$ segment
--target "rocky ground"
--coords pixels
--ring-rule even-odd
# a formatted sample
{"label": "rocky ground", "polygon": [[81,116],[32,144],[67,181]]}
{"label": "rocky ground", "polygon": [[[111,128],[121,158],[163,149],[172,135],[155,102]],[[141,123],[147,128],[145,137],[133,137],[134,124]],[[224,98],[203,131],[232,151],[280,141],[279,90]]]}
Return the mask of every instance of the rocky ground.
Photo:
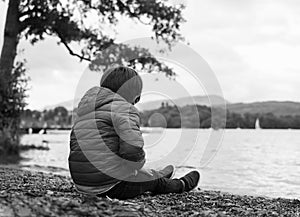
{"label": "rocky ground", "polygon": [[17,169],[0,167],[0,217],[5,216],[106,216],[208,216],[267,216],[300,216],[300,200],[278,199],[274,199],[261,197],[243,196],[234,195],[220,192],[208,191],[198,191],[181,194],[175,194],[161,195],[153,197],[146,195],[130,200],[123,201],[104,198],[89,197],[78,194],[69,178],[62,176],[30,172]]}

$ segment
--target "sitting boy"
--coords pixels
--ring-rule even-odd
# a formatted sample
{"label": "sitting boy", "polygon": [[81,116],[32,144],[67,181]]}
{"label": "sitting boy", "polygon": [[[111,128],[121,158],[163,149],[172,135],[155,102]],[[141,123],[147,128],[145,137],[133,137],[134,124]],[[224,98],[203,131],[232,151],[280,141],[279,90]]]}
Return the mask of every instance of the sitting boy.
{"label": "sitting boy", "polygon": [[138,110],[133,106],[139,101],[142,90],[142,79],[135,70],[127,67],[116,67],[106,71],[102,77],[100,87],[94,87],[87,91],[79,103],[77,113],[78,117],[72,128],[70,143],[69,165],[71,176],[75,184],[76,188],[79,192],[101,196],[109,196],[110,198],[125,199],[135,197],[149,191],[155,194],[172,193],[179,193],[191,190],[197,186],[201,175],[196,171],[191,172],[179,179],[171,179],[174,170],[174,166],[168,166],[161,171],[149,170],[144,169],[145,159],[145,153],[143,149],[144,143],[140,128],[140,120]]}

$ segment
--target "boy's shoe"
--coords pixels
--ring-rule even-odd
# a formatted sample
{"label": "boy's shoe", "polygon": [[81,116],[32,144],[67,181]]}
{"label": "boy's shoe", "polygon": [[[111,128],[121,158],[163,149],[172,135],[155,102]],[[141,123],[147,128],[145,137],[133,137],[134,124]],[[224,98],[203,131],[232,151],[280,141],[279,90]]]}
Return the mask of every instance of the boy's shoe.
{"label": "boy's shoe", "polygon": [[159,176],[162,177],[171,179],[174,175],[175,171],[175,167],[173,165],[169,165],[167,166],[161,170],[159,171],[158,172]]}
{"label": "boy's shoe", "polygon": [[184,183],[184,191],[190,191],[196,187],[197,187],[198,184],[200,179],[200,173],[197,171],[193,171],[180,178]]}

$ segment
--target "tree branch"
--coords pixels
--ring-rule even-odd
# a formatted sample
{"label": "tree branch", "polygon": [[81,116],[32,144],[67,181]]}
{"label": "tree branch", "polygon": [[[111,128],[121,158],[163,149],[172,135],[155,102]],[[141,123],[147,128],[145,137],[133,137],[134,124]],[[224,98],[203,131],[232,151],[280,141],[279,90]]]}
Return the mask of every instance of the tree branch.
{"label": "tree branch", "polygon": [[77,57],[81,60],[84,60],[89,62],[93,61],[89,58],[83,56],[85,55],[80,55],[74,52],[70,47],[65,41],[61,40],[61,41],[67,49],[69,51],[70,55]]}
{"label": "tree branch", "polygon": [[60,39],[62,44],[65,46],[68,51],[70,55],[77,57],[82,61],[83,60],[90,62],[92,61],[92,59],[87,57],[84,57],[84,55],[81,55],[74,52],[68,44],[62,35],[57,31],[55,31]]}

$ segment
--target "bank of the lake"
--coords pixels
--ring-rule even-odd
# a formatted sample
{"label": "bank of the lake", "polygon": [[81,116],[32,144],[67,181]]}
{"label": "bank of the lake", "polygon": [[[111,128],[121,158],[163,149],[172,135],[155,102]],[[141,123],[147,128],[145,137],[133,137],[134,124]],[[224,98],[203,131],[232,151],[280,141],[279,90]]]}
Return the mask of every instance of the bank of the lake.
{"label": "bank of the lake", "polygon": [[206,191],[200,190],[193,192],[181,194],[174,194],[154,196],[145,195],[135,199],[123,201],[83,196],[76,192],[70,179],[66,177],[62,176],[26,171],[14,168],[0,166],[0,216],[300,216],[300,201],[296,199],[278,199],[259,197],[234,195],[227,193],[212,191]]}

